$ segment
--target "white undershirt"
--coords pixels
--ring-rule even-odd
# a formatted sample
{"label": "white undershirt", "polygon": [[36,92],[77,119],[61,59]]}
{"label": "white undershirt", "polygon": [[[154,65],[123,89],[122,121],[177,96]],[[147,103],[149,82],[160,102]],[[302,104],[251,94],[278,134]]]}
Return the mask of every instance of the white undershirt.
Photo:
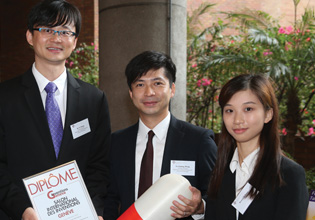
{"label": "white undershirt", "polygon": [[[57,79],[53,81],[56,85],[58,89],[55,93],[55,98],[59,106],[60,111],[63,125],[64,127],[65,121],[66,110],[67,96],[67,80],[66,67],[63,72]],[[46,98],[47,94],[45,90],[44,90],[46,86],[50,81],[41,74],[36,68],[34,63],[32,67],[32,71],[36,81],[39,88],[39,90],[42,100],[44,108],[45,109]]]}
{"label": "white undershirt", "polygon": [[[155,134],[152,139],[153,149],[153,176],[152,183],[156,182],[160,178],[162,165],[162,162],[164,151],[168,128],[170,123],[170,112],[158,125],[157,125],[152,129]],[[146,146],[148,138],[148,133],[151,129],[149,129],[139,118],[139,126],[136,144],[135,167],[135,200],[137,200],[138,196],[139,180],[140,176],[140,172],[141,162]]]}
{"label": "white undershirt", "polygon": [[[248,181],[252,174],[255,167],[258,155],[260,148],[258,148],[248,155],[243,161],[241,165],[239,163],[238,149],[236,148],[234,152],[234,154],[230,163],[230,169],[233,174],[236,170],[235,185],[235,189],[236,195],[234,196],[237,196]],[[238,220],[238,217],[239,213],[236,209],[236,220]]]}

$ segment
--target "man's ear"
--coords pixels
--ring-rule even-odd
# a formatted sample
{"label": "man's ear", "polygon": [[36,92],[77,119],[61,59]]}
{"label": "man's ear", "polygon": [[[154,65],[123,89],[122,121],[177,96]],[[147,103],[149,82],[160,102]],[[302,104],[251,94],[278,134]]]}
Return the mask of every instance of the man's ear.
{"label": "man's ear", "polygon": [[271,107],[268,111],[267,109],[265,120],[264,122],[267,123],[273,118],[273,110]]}
{"label": "man's ear", "polygon": [[129,93],[131,100],[132,98],[132,90],[129,89]]}
{"label": "man's ear", "polygon": [[174,97],[176,88],[175,83],[172,83],[171,90],[171,98]]}
{"label": "man's ear", "polygon": [[75,50],[77,43],[78,38],[77,37],[73,40],[75,41],[74,43],[73,52]]}
{"label": "man's ear", "polygon": [[33,46],[33,35],[28,29],[26,32],[26,37],[27,41],[29,44],[29,45]]}

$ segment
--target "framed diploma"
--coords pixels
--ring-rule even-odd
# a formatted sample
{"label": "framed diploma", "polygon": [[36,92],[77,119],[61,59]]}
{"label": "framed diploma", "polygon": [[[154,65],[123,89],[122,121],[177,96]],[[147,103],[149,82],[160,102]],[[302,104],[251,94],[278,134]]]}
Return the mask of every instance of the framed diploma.
{"label": "framed diploma", "polygon": [[78,167],[76,161],[72,161],[48,170],[23,179],[24,184],[33,206],[40,220],[99,220],[95,210]]}
{"label": "framed diploma", "polygon": [[315,218],[315,190],[311,190],[309,201],[309,205],[308,207],[306,220],[314,220]]}

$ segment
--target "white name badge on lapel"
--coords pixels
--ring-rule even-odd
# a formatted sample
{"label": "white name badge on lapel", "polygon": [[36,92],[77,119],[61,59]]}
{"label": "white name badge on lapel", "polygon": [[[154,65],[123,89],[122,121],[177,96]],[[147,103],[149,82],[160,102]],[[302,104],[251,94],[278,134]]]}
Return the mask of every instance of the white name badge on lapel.
{"label": "white name badge on lapel", "polygon": [[171,174],[178,174],[184,176],[195,176],[195,161],[187,161],[171,160],[170,171]]}
{"label": "white name badge on lapel", "polygon": [[91,132],[90,126],[89,123],[88,118],[87,118],[83,120],[71,125],[70,128],[71,126],[72,136],[73,134],[73,139],[75,139],[90,132]]}
{"label": "white name badge on lapel", "polygon": [[247,183],[238,195],[234,201],[233,200],[232,206],[236,209],[242,214],[244,214],[247,209],[252,202],[253,200],[253,198],[246,196],[249,191],[251,190],[252,186],[250,183]]}

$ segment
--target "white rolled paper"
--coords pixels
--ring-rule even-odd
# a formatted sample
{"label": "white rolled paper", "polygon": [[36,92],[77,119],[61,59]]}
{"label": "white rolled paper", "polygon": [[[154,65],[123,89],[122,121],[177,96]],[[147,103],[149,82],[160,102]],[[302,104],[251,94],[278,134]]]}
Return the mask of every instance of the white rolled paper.
{"label": "white rolled paper", "polygon": [[173,204],[171,203],[175,200],[182,204],[184,203],[178,199],[178,195],[182,195],[188,199],[192,199],[192,193],[189,189],[190,184],[188,180],[180,175],[176,174],[168,174],[163,176],[159,179],[139,198],[135,202],[125,213],[118,218],[118,220],[136,220],[140,219],[145,220],[171,220],[175,219],[170,215],[174,212],[170,208]]}

